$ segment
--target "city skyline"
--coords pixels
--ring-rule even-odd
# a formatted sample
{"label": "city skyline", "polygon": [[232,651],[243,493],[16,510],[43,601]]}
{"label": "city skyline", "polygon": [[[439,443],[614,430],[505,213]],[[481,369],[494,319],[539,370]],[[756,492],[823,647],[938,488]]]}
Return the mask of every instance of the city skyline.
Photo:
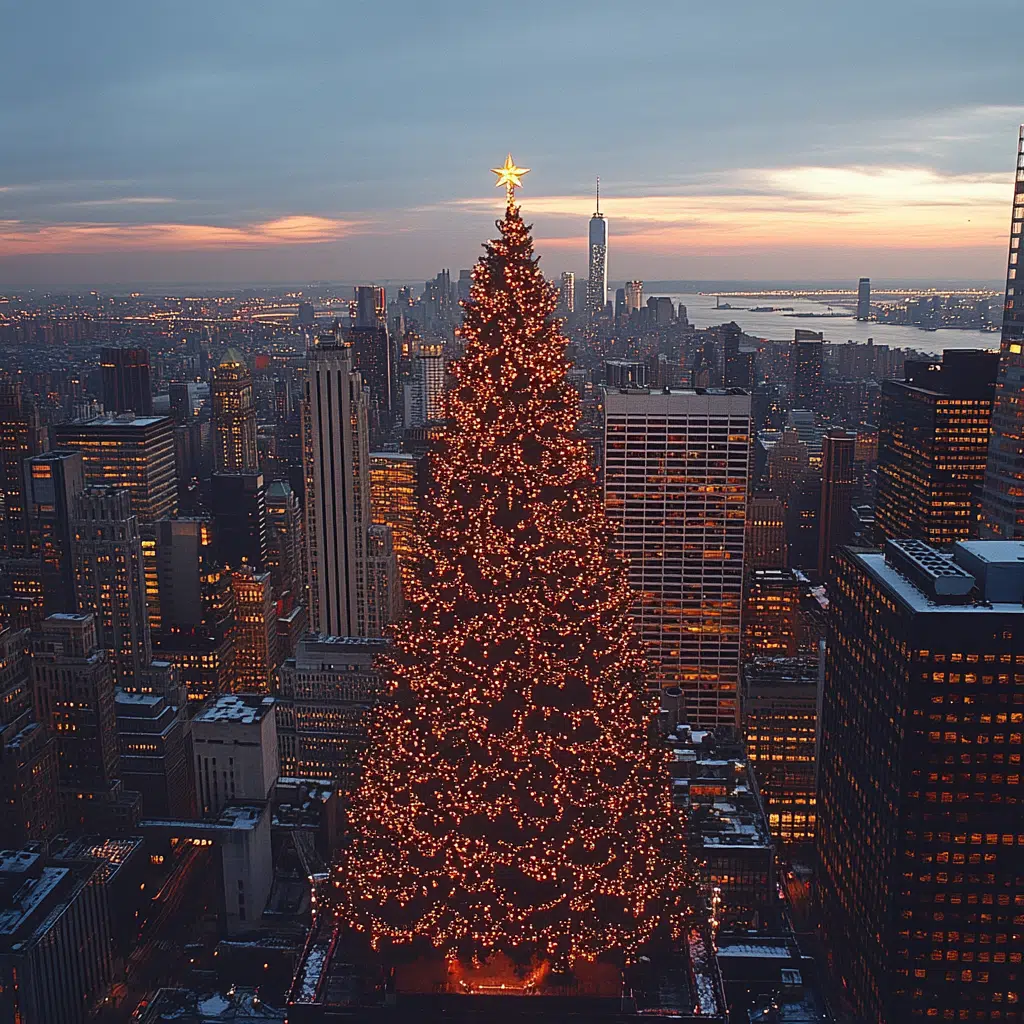
{"label": "city skyline", "polygon": [[[1015,57],[1009,37],[990,31],[1010,4],[987,0],[954,36],[934,6],[928,19],[870,3],[852,25],[799,2],[771,12],[743,4],[734,21],[657,2],[636,18],[613,17],[611,7],[568,5],[533,19],[531,2],[517,8],[511,45],[523,53],[514,97],[490,80],[506,54],[504,12],[485,10],[428,16],[405,4],[341,12],[319,2],[254,16],[233,3],[202,10],[202,39],[190,32],[189,5],[122,18],[90,18],[63,2],[64,21],[40,54],[35,12],[20,10],[12,23],[12,59],[0,74],[7,98],[0,129],[20,142],[0,159],[0,289],[135,283],[422,279],[439,264],[468,266],[499,205],[475,171],[511,148],[536,169],[526,185],[539,248],[549,273],[586,271],[586,224],[598,173],[610,227],[609,278],[808,280],[855,278],[998,280],[1005,253],[1011,159],[1004,140],[1024,115],[1015,95]],[[779,68],[778,46],[802,55],[794,69]],[[314,47],[321,38],[338,38],[340,57]],[[379,84],[367,103],[356,103],[369,80]],[[19,88],[28,73],[39,77],[32,92]],[[629,59],[642,35],[644,60]]]}

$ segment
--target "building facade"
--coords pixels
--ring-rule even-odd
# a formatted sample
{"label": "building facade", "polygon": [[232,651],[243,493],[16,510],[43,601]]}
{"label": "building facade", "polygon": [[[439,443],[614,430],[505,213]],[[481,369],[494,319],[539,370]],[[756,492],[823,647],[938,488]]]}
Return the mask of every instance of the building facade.
{"label": "building facade", "polygon": [[256,410],[254,405],[252,378],[243,356],[234,349],[229,349],[221,362],[212,372],[211,385],[214,471],[220,473],[249,473],[258,471]]}
{"label": "building facade", "polygon": [[338,636],[365,635],[367,618],[366,595],[366,531],[370,521],[368,407],[360,373],[354,369],[349,348],[329,336],[308,352],[303,411],[303,440],[306,502],[305,517],[309,575],[309,606],[311,627],[316,631]]}
{"label": "building facade", "polygon": [[750,396],[742,391],[604,390],[604,495],[607,514],[616,527],[616,543],[630,561],[630,580],[638,595],[633,613],[650,660],[647,679],[654,688],[680,687],[686,696],[690,723],[696,726],[737,725],[743,562],[750,433]]}
{"label": "building facade", "polygon": [[817,841],[823,930],[840,977],[859,1019],[877,1023],[931,1018],[986,1021],[1019,1019],[1018,996],[1024,941],[1020,927],[1020,880],[1024,873],[1024,831],[1021,827],[1020,766],[1024,711],[1024,543],[960,541],[949,556],[918,540],[887,541],[884,554],[843,549],[834,561],[820,729]]}
{"label": "building facade", "polygon": [[981,536],[988,538],[1014,539],[1024,536],[1024,391],[1024,279],[1019,279],[1021,244],[1024,237],[1024,126],[1020,128],[1018,139],[1010,233],[1006,289],[1004,307],[999,371],[992,417],[992,430],[983,490]]}
{"label": "building facade", "polygon": [[946,350],[941,361],[906,360],[904,381],[883,380],[880,422],[875,523],[878,540],[914,538],[938,546],[977,536],[982,492],[989,450],[993,403],[999,359],[996,353],[978,350]]}

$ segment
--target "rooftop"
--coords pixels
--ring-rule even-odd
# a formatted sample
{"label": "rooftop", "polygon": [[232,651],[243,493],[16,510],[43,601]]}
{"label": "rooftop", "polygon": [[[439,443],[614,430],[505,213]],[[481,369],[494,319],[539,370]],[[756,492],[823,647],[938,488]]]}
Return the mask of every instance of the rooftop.
{"label": "rooftop", "polygon": [[275,697],[259,694],[221,694],[210,701],[198,712],[194,719],[196,723],[229,722],[248,724],[255,724],[274,711]]}

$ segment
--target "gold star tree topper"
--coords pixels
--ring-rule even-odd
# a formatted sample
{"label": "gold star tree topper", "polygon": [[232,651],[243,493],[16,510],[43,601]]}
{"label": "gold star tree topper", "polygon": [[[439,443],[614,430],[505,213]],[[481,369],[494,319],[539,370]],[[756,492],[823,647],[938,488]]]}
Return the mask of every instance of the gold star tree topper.
{"label": "gold star tree topper", "polygon": [[506,158],[504,166],[499,168],[493,168],[492,172],[499,176],[495,187],[505,186],[507,191],[507,198],[510,205],[514,202],[514,190],[522,186],[522,175],[528,173],[530,169],[518,167],[510,154]]}

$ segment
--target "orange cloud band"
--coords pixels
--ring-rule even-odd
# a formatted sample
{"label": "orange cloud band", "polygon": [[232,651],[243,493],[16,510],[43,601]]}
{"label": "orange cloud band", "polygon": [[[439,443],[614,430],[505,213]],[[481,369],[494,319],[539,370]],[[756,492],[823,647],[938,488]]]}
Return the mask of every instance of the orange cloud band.
{"label": "orange cloud band", "polygon": [[0,221],[0,256],[52,253],[74,253],[83,254],[112,251],[139,250],[183,251],[214,248],[235,249],[329,242],[357,233],[365,226],[365,221],[295,215],[239,227],[230,227],[200,224],[164,223],[141,224],[83,223],[32,225],[17,221]]}

